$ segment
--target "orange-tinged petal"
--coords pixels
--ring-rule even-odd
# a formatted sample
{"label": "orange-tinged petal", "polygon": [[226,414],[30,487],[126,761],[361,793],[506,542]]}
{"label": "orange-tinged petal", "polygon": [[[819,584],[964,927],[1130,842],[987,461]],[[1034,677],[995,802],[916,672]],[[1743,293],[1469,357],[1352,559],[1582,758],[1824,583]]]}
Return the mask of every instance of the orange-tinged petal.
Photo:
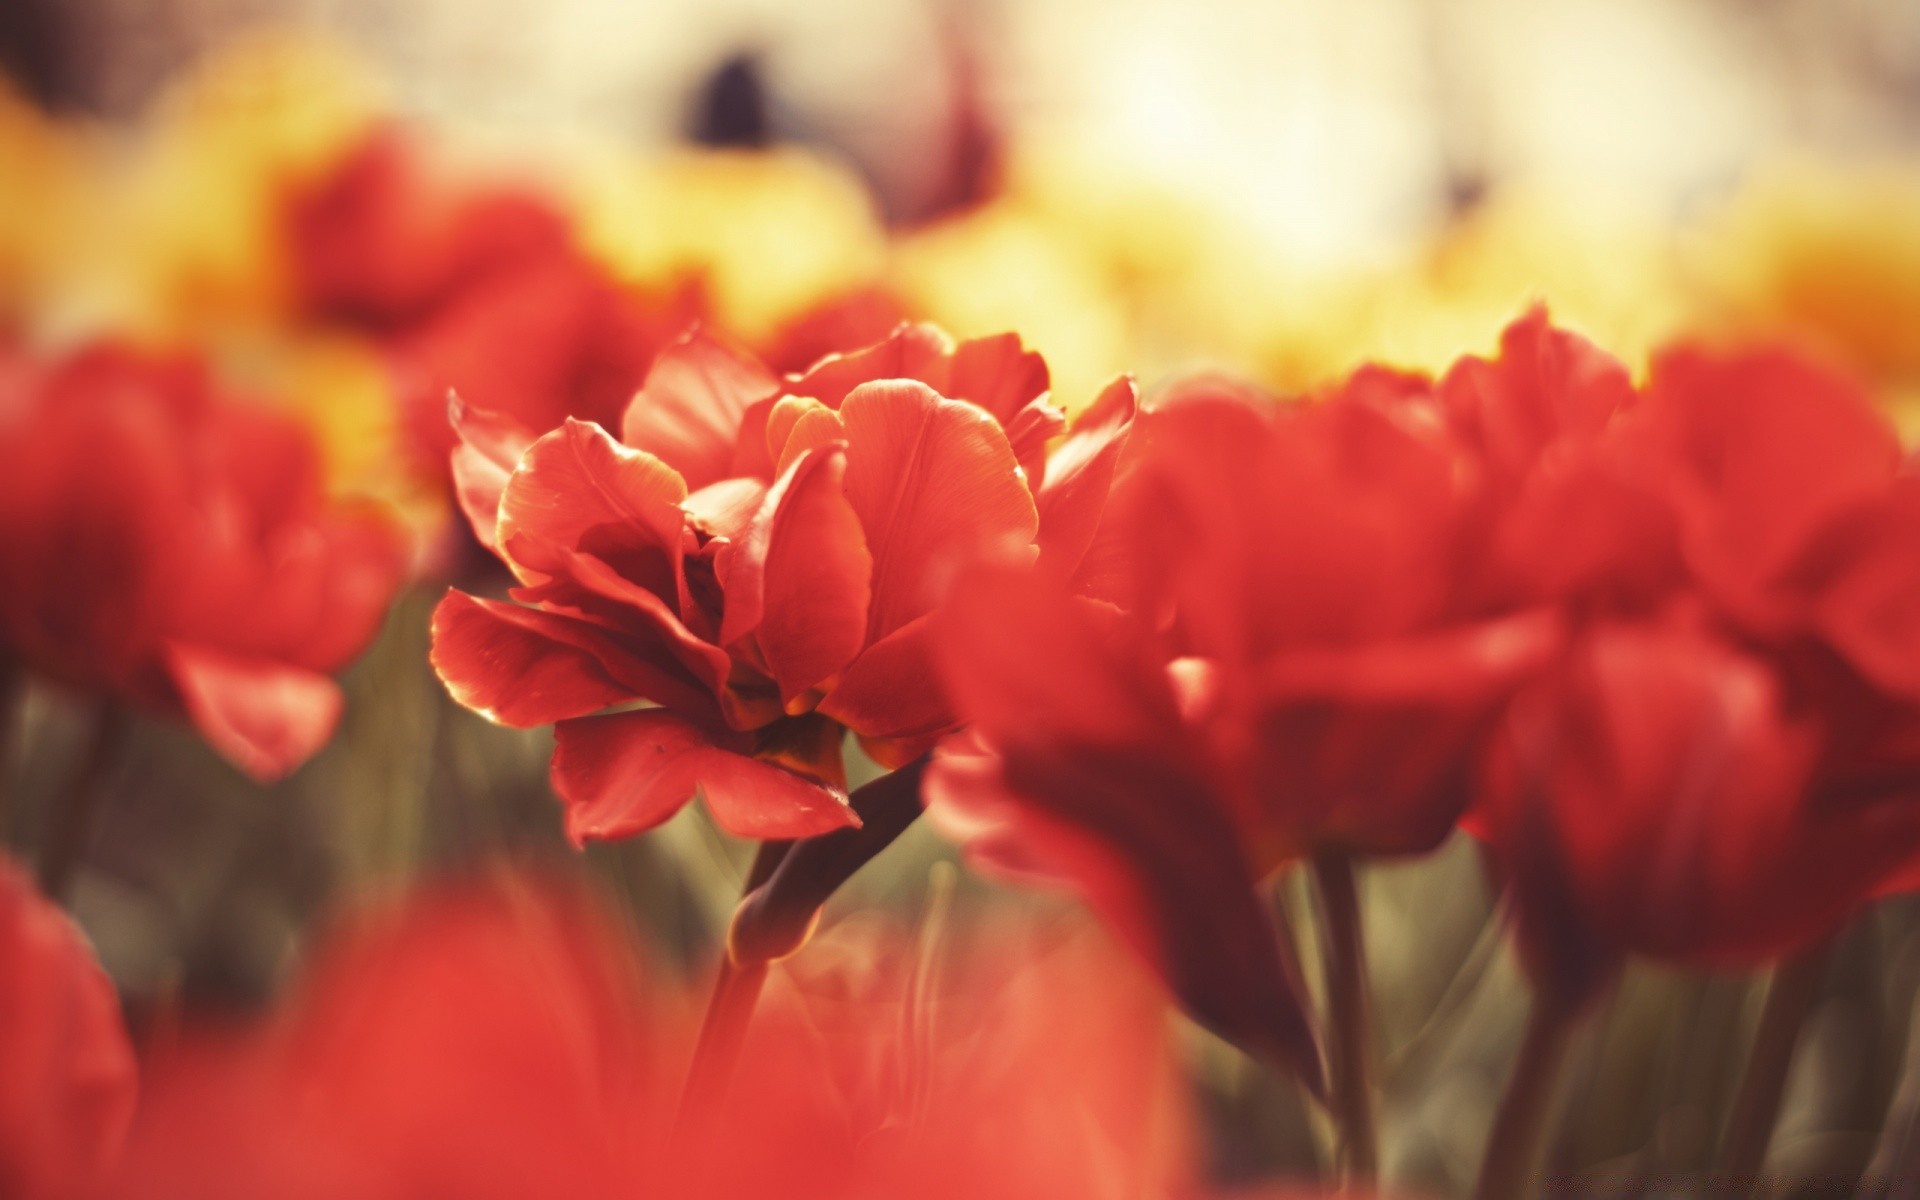
{"label": "orange-tinged petal", "polygon": [[258,782],[273,782],[300,766],[327,742],[338,722],[344,702],[339,687],[327,676],[268,660],[242,658],[203,647],[174,644],[167,651],[168,667],[192,724],[221,755]]}
{"label": "orange-tinged petal", "polygon": [[681,473],[690,488],[700,489],[732,474],[736,442],[747,407],[777,391],[779,379],[755,360],[701,331],[696,331],[660,353],[626,411],[622,426],[622,442],[656,456]]}
{"label": "orange-tinged petal", "polygon": [[983,556],[1018,552],[1032,545],[1038,524],[1038,514],[1004,432],[988,414],[972,404],[944,399],[926,385],[902,380],[864,384],[849,394],[841,410],[848,443],[846,493],[863,526],[874,563],[867,641],[874,642],[934,608],[959,570]]}
{"label": "orange-tinged petal", "polygon": [[625,837],[650,830],[676,813],[699,791],[717,823],[732,834],[761,840],[804,838],[859,824],[843,793],[748,756],[737,734],[706,728],[665,710],[647,710],[559,722],[556,726],[551,775],[553,788],[567,806],[567,833],[574,842]]}
{"label": "orange-tinged petal", "polygon": [[814,398],[802,396],[782,396],[768,413],[765,436],[768,452],[776,463],[776,474],[784,475],[793,462],[810,450],[844,439],[844,428],[836,412]]}
{"label": "orange-tinged petal", "polygon": [[868,622],[869,581],[874,569],[860,523],[845,493],[846,453],[838,446],[829,446],[799,459],[768,494],[767,500],[728,561],[721,640],[728,645],[752,633],[786,703],[840,671],[862,647]]}
{"label": "orange-tinged petal", "polygon": [[536,441],[535,435],[512,417],[469,406],[456,395],[449,395],[449,420],[459,440],[451,453],[451,470],[457,500],[481,545],[497,551],[495,539],[502,493],[525,451]]}
{"label": "orange-tinged petal", "polygon": [[500,502],[497,543],[521,578],[530,580],[530,572],[515,560],[515,542],[524,537],[530,546],[545,544],[571,549],[581,547],[591,533],[613,547],[658,548],[677,555],[685,516],[679,506],[688,494],[684,479],[658,457],[620,445],[597,425],[569,418],[564,426],[540,438],[526,452],[505,488]]}

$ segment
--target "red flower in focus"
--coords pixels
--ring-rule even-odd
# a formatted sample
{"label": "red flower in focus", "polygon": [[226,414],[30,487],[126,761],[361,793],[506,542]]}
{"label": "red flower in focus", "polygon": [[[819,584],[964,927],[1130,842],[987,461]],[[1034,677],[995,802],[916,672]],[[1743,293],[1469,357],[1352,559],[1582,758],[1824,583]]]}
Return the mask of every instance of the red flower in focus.
{"label": "red flower in focus", "polygon": [[[1488,762],[1484,802],[1472,819],[1514,892],[1522,946],[1541,983],[1568,999],[1589,997],[1628,954],[1714,967],[1771,962],[1820,940],[1878,892],[1901,884],[1890,873],[1920,850],[1920,820],[1909,814],[1920,795],[1920,575],[1912,549],[1920,502],[1891,430],[1847,381],[1775,350],[1721,357],[1680,349],[1657,361],[1644,395],[1622,394],[1620,373],[1535,315],[1510,330],[1499,362],[1463,364],[1448,381],[1486,428],[1520,427],[1541,411],[1582,409],[1577,434],[1540,450],[1496,521],[1496,573],[1590,621],[1569,658],[1518,701]],[[1553,352],[1584,369],[1540,370]],[[1480,456],[1496,479],[1503,467],[1483,439]]]}
{"label": "red flower in focus", "polygon": [[118,1152],[135,1104],[136,1069],[113,988],[66,914],[38,894],[19,867],[0,858],[0,967],[7,984],[0,992],[0,1193],[23,1200],[54,1200],[91,1194]]}
{"label": "red flower in focus", "polygon": [[825,935],[807,974],[777,974],[750,1039],[719,1146],[669,1135],[691,1024],[634,959],[597,908],[571,892],[504,877],[486,885],[446,888],[350,926],[315,961],[274,1016],[250,1030],[187,1032],[147,1063],[147,1093],[109,1196],[169,1198],[653,1196],[1103,1196],[1116,1179],[1175,1194],[1189,1167],[1182,1101],[1161,1007],[1142,981],[1097,940],[993,924],[954,944],[920,946],[887,930],[842,928]]}
{"label": "red flower in focus", "polygon": [[403,571],[403,547],[395,528],[373,512],[332,504],[323,494],[318,462],[307,432],[283,416],[215,393],[197,365],[104,346],[55,363],[14,360],[0,378],[0,452],[11,465],[8,486],[0,492],[0,642],[9,658],[57,682],[110,695],[148,709],[184,715],[218,752],[257,779],[273,779],[297,767],[328,739],[339,715],[341,694],[328,675],[356,656],[375,634]]}
{"label": "red flower in focus", "polygon": [[[624,415],[619,440],[598,425],[573,420],[535,440],[499,416],[457,407],[456,484],[475,529],[518,577],[511,604],[450,591],[435,615],[434,663],[456,699],[494,720],[523,727],[557,722],[553,780],[574,839],[632,835],[667,819],[699,786],[720,824],[744,837],[801,838],[856,822],[845,803],[841,743],[850,728],[880,762],[897,766],[922,754],[956,722],[931,674],[930,619],[957,570],[988,553],[1078,561],[1092,538],[1134,403],[1130,384],[1113,386],[1049,463],[1045,444],[1065,423],[1048,399],[1046,365],[1010,335],[956,344],[929,327],[906,327],[884,342],[783,381],[713,340],[697,335],[664,352]],[[638,701],[659,707],[593,716]]]}
{"label": "red flower in focus", "polygon": [[680,304],[649,304],[630,294],[578,247],[564,213],[534,188],[437,179],[420,148],[390,127],[368,136],[325,176],[290,195],[285,213],[296,300],[306,317],[368,336],[388,351],[408,441],[421,469],[438,475],[454,442],[444,417],[447,393],[454,389],[469,402],[536,430],[550,429],[569,416],[613,425],[656,352],[689,315]]}
{"label": "red flower in focus", "polygon": [[980,739],[942,751],[928,783],[938,811],[1001,867],[1067,877],[1160,965],[1189,1010],[1227,1036],[1315,1076],[1318,1063],[1256,883],[1302,856],[1408,854],[1437,846],[1465,807],[1472,756],[1508,694],[1552,645],[1552,623],[1542,618],[1474,619],[1462,566],[1473,510],[1434,407],[1420,381],[1366,371],[1318,406],[1282,408],[1264,397],[1218,385],[1186,387],[1144,418],[1109,521],[1094,553],[1132,617],[1038,580],[987,576],[955,598],[945,627],[943,664],[952,696]]}

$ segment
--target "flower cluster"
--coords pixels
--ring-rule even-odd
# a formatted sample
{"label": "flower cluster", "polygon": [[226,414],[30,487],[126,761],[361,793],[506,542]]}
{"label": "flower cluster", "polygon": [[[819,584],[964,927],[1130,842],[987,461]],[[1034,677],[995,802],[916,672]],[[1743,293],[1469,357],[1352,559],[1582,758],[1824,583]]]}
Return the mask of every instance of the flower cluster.
{"label": "flower cluster", "polygon": [[944,676],[974,735],[943,750],[929,784],[951,824],[974,836],[984,860],[1073,879],[1155,946],[1192,1009],[1236,1029],[1230,1010],[1267,935],[1252,885],[1289,861],[1431,850],[1460,819],[1485,840],[1514,899],[1522,949],[1541,986],[1584,1001],[1629,954],[1710,967],[1769,963],[1823,936],[1909,870],[1920,845],[1920,790],[1915,487],[1890,428],[1845,380],[1783,354],[1672,351],[1637,388],[1620,365],[1536,312],[1509,328],[1497,360],[1465,359],[1438,382],[1365,370],[1327,397],[1287,406],[1219,381],[1171,388],[1141,421],[1108,520],[1116,606],[1086,601],[1058,579],[1000,567],[963,588],[942,625]]}
{"label": "flower cluster", "polygon": [[368,507],[327,498],[313,441],[304,427],[264,407],[221,393],[194,359],[157,357],[107,344],[53,359],[10,345],[0,351],[0,452],[11,466],[0,507],[0,661],[54,682],[188,720],[216,750],[257,779],[276,779],[324,745],[340,715],[341,693],[328,676],[354,658],[378,631],[404,571],[404,547],[391,521]]}

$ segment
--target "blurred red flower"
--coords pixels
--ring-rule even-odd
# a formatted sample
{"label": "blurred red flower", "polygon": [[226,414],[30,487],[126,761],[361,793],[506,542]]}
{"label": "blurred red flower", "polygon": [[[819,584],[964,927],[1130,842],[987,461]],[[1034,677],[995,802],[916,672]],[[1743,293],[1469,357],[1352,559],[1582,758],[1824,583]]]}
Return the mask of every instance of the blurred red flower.
{"label": "blurred red flower", "polygon": [[687,304],[631,294],[577,245],[569,219],[534,186],[455,179],[436,172],[420,146],[389,125],[372,131],[325,174],[291,191],[284,211],[296,306],[306,319],[366,335],[385,349],[391,365],[403,429],[417,470],[440,475],[454,441],[445,418],[448,390],[533,430],[549,430],[569,416],[614,425],[655,353],[692,314]]}
{"label": "blurred red flower", "polygon": [[339,715],[341,695],[329,676],[359,653],[377,631],[403,572],[404,547],[395,528],[378,512],[329,501],[308,431],[278,413],[216,392],[197,363],[102,345],[57,361],[38,361],[10,351],[0,372],[0,452],[12,466],[0,499],[0,646],[28,672],[157,711],[184,715],[217,751],[255,778],[269,780],[296,768],[328,739]]}
{"label": "blurred red flower", "polygon": [[1534,613],[1485,621],[1467,609],[1466,537],[1473,506],[1425,382],[1368,370],[1316,406],[1288,406],[1221,381],[1181,386],[1142,419],[1100,543],[1086,561],[1103,563],[1105,593],[1122,607],[1074,597],[1057,582],[1002,572],[981,575],[954,597],[943,625],[942,661],[952,698],[977,735],[951,744],[937,757],[928,783],[935,810],[993,865],[1069,879],[1157,964],[1193,1015],[1230,1038],[1316,1076],[1318,1061],[1257,883],[1303,856],[1409,854],[1437,846],[1463,810],[1475,751],[1508,694],[1553,646],[1553,622]]}
{"label": "blurred red flower", "polygon": [[[1046,443],[1066,422],[1047,399],[1047,367],[1011,335],[956,344],[931,327],[907,326],[886,341],[783,380],[711,338],[695,334],[662,354],[622,419],[621,438],[577,419],[535,440],[499,416],[456,406],[455,480],[476,533],[502,556],[519,581],[509,604],[450,591],[435,614],[433,662],[457,700],[496,721],[523,727],[557,722],[553,778],[573,838],[630,836],[667,819],[700,787],[719,823],[742,836],[794,839],[857,823],[845,801],[841,741],[850,728],[877,760],[894,767],[921,755],[956,722],[931,671],[930,618],[958,570],[988,553],[1078,561],[1091,540],[1134,405],[1130,383],[1111,387],[1049,463]],[[640,700],[660,707],[593,716]]]}
{"label": "blurred red flower", "polygon": [[38,893],[20,868],[0,857],[0,970],[7,984],[0,992],[0,1193],[22,1200],[56,1200],[91,1195],[118,1153],[135,1106],[137,1069],[112,986],[68,916]]}
{"label": "blurred red flower", "polygon": [[883,926],[853,925],[827,934],[804,974],[781,972],[768,990],[717,1145],[671,1135],[672,1103],[692,1027],[683,998],[637,963],[594,903],[566,888],[508,876],[422,893],[400,910],[350,923],[303,975],[277,1013],[253,1028],[188,1032],[151,1052],[143,1104],[109,1196],[163,1198],[639,1196],[1102,1196],[1118,1179],[1160,1192],[1179,1185],[1189,1165],[1183,1105],[1160,1004],[1100,940],[995,923],[956,944],[919,945]]}
{"label": "blurred red flower", "polygon": [[1554,598],[1586,626],[1567,658],[1517,702],[1489,759],[1482,803],[1469,825],[1492,843],[1499,872],[1512,886],[1522,946],[1541,983],[1574,1000],[1589,996],[1630,953],[1703,966],[1746,966],[1775,960],[1820,940],[1878,892],[1902,885],[1891,873],[1920,849],[1920,678],[1920,571],[1915,568],[1916,491],[1892,430],[1848,381],[1778,350],[1719,356],[1683,347],[1658,358],[1645,391],[1634,395],[1617,366],[1535,314],[1510,329],[1497,362],[1467,361],[1448,378],[1449,396],[1485,429],[1540,428],[1539,413],[1558,413],[1560,437],[1539,440],[1514,472],[1485,437],[1478,448],[1489,477],[1524,481],[1497,500],[1491,574],[1537,599]]}

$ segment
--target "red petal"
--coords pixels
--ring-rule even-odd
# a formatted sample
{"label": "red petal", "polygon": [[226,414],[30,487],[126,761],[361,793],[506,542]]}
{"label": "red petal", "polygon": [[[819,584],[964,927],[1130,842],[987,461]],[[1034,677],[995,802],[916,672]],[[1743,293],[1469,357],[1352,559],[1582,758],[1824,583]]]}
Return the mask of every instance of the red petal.
{"label": "red petal", "polygon": [[1168,745],[1181,725],[1180,710],[1163,662],[1134,640],[1131,628],[1108,606],[1072,598],[1033,571],[1008,567],[989,567],[970,572],[935,621],[939,672],[956,713],[996,742],[1011,738],[1044,739],[1061,744]]}
{"label": "red petal", "polygon": [[276,781],[302,764],[326,743],[338,722],[343,702],[339,687],[328,677],[276,662],[239,658],[203,647],[175,645],[168,648],[168,667],[193,725],[222,756],[260,783]]}
{"label": "red petal", "polygon": [[1642,409],[1655,451],[1645,468],[1673,490],[1685,521],[1687,554],[1695,567],[1743,617],[1768,625],[1785,615],[1767,590],[1779,573],[1814,540],[1835,515],[1886,487],[1894,477],[1902,455],[1895,432],[1864,392],[1844,379],[1780,350],[1720,358],[1695,349],[1670,353],[1655,363],[1648,402]]}
{"label": "red petal", "polygon": [[432,623],[432,664],[456,701],[495,722],[521,728],[536,727],[637,699],[709,707],[712,697],[700,684],[654,662],[637,659],[605,631],[583,621],[449,590],[435,611]]}
{"label": "red petal", "polygon": [[1859,516],[1864,535],[1861,546],[1820,600],[1820,622],[1828,637],[1861,672],[1881,687],[1920,700],[1920,478],[1902,476],[1883,501]]}
{"label": "red petal", "polygon": [[844,428],[836,412],[813,398],[800,396],[785,396],[778,400],[768,414],[765,436],[768,451],[776,465],[776,474],[785,474],[794,461],[811,450],[844,440]]}
{"label": "red petal", "polygon": [[751,404],[776,392],[780,381],[760,363],[698,330],[661,353],[626,411],[621,438],[628,445],[655,455],[681,474],[690,488],[700,489],[730,475],[744,415]]}
{"label": "red petal", "polygon": [[936,756],[926,783],[929,804],[945,828],[968,825],[991,836],[987,847],[1004,863],[1011,846],[1017,873],[1031,879],[1069,881],[1122,939],[1153,966],[1194,1019],[1253,1054],[1297,1072],[1310,1091],[1323,1088],[1321,1057],[1297,976],[1233,829],[1214,803],[1204,782],[1173,760],[1132,754],[1126,749],[1059,746],[1056,751],[1016,751],[997,765]]}
{"label": "red petal", "polygon": [[1039,353],[1025,350],[1018,335],[1012,332],[964,341],[953,352],[947,378],[927,380],[948,398],[967,400],[987,410],[1011,431],[1017,416],[1047,394],[1050,384],[1047,366]]}
{"label": "red petal", "polygon": [[498,551],[495,539],[502,493],[525,452],[536,441],[534,434],[517,421],[504,415],[474,408],[455,395],[449,395],[449,420],[459,440],[451,454],[451,469],[457,500],[482,546]]}
{"label": "red petal", "polygon": [[1461,358],[1440,383],[1440,395],[1449,419],[1503,486],[1512,486],[1536,469],[1546,451],[1556,443],[1595,439],[1616,415],[1634,406],[1636,395],[1623,365],[1579,336],[1552,326],[1545,308],[1537,306],[1502,332],[1499,358],[1491,361],[1474,357]]}
{"label": "red petal", "polygon": [[1075,571],[1091,545],[1105,509],[1119,460],[1126,446],[1138,408],[1138,393],[1131,377],[1123,376],[1109,385],[1075,423],[1068,439],[1047,459],[1044,480],[1036,496],[1039,515],[1040,562],[1065,576]]}
{"label": "red petal", "polygon": [[1025,474],[1029,490],[1037,492],[1044,482],[1047,466],[1047,449],[1049,442],[1066,428],[1066,416],[1044,396],[1029,404],[1004,425],[1010,445]]}
{"label": "red petal", "polygon": [[862,647],[867,626],[870,578],[873,568],[860,523],[845,494],[846,453],[837,446],[806,454],[774,486],[761,510],[729,560],[721,641],[730,644],[752,632],[771,672],[788,702],[837,673]]}
{"label": "red petal", "polygon": [[790,395],[815,398],[836,411],[852,390],[863,384],[884,379],[912,379],[933,384],[933,374],[945,374],[944,365],[954,349],[952,340],[935,326],[924,324],[903,324],[885,340],[858,350],[829,356],[788,382],[785,391]]}
{"label": "red petal", "polygon": [[1032,544],[1039,518],[1004,432],[985,412],[970,404],[944,399],[923,384],[894,381],[864,384],[848,396],[841,410],[848,440],[846,493],[865,530],[874,565],[867,641],[874,642],[934,608],[959,569],[985,554],[1015,552]]}
{"label": "red petal", "polygon": [[791,395],[812,397],[837,410],[856,387],[873,381],[903,379],[923,382],[947,398],[966,401],[986,410],[1000,424],[1010,427],[1018,415],[1046,395],[1049,385],[1047,366],[1040,354],[1025,350],[1016,334],[1008,333],[956,343],[938,328],[925,323],[903,325],[884,341],[857,351],[828,357],[791,381],[786,389]]}
{"label": "red petal", "polygon": [[0,857],[0,977],[6,980],[5,1003],[0,1005],[0,1194],[19,1198],[88,1195],[115,1156],[134,1112],[137,1069],[112,985],[67,915],[37,893],[20,868]]}
{"label": "red petal", "polygon": [[679,506],[687,494],[685,482],[673,469],[654,456],[622,446],[597,425],[569,418],[564,426],[540,438],[526,452],[501,497],[497,543],[524,580],[529,575],[517,562],[516,541],[525,537],[531,549],[544,545],[578,550],[590,532],[610,546],[639,549],[653,548],[677,556],[685,518]]}
{"label": "red petal", "polygon": [[732,539],[740,535],[764,501],[768,488],[759,478],[734,477],[707,486],[691,493],[682,505],[695,526],[712,537]]}
{"label": "red petal", "polygon": [[589,839],[613,839],[641,833],[667,820],[699,791],[717,823],[732,834],[762,840],[810,837],[858,823],[843,794],[747,756],[739,739],[728,732],[714,732],[664,710],[647,710],[557,723],[551,774],[553,788],[567,806],[567,835],[578,845]]}
{"label": "red petal", "polygon": [[837,720],[865,738],[893,739],[941,732],[954,724],[954,717],[934,670],[934,616],[930,613],[904,625],[854,657],[818,705],[818,711]]}
{"label": "red petal", "polygon": [[[687,679],[697,681],[705,692],[719,694],[732,666],[726,652],[692,632],[664,599],[616,573],[608,564],[593,555],[562,551],[545,564],[555,576],[540,584],[512,590],[513,598],[557,616],[576,617],[616,632],[623,656],[655,665],[678,664]],[[705,707],[702,697],[643,693],[647,698],[685,710]]]}

